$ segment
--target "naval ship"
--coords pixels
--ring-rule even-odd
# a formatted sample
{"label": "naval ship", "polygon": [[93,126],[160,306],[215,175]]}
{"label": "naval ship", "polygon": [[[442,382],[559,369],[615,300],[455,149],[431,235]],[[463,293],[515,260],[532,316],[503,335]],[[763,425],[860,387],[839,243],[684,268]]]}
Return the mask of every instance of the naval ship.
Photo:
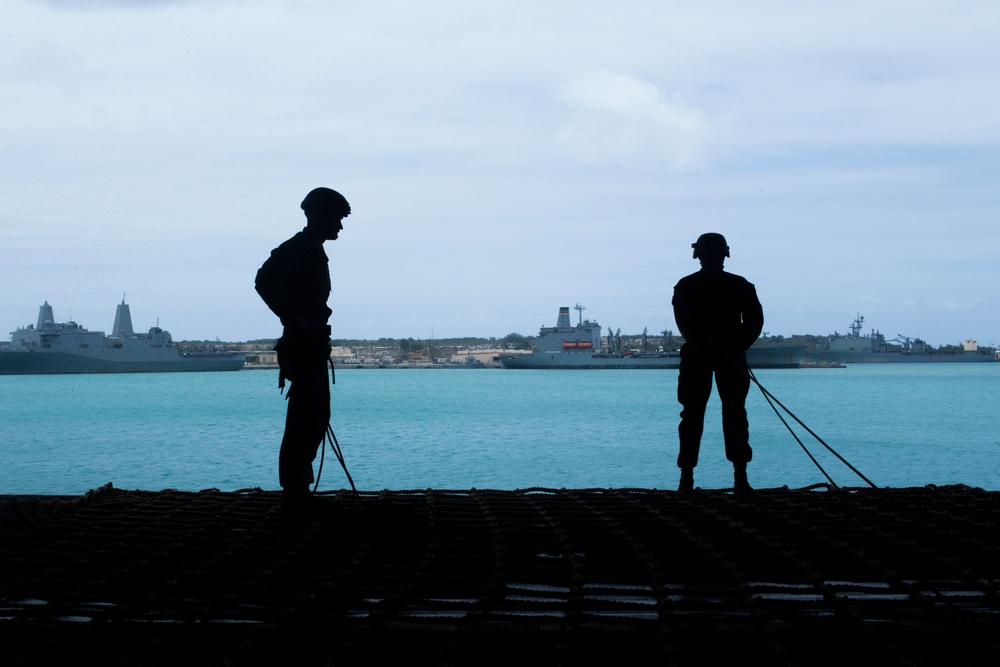
{"label": "naval ship", "polygon": [[40,308],[36,325],[22,327],[11,333],[11,341],[0,343],[0,374],[140,373],[144,372],[221,371],[241,370],[245,362],[245,354],[231,351],[182,352],[175,346],[169,333],[155,325],[145,334],[134,333],[129,307],[123,300],[117,307],[112,335],[108,336],[102,331],[90,331],[73,322],[55,323],[51,306],[46,301]]}
{"label": "naval ship", "polygon": [[[501,354],[499,358],[504,368],[519,369],[664,369],[679,368],[680,360],[679,346],[674,344],[673,336],[666,331],[661,345],[654,351],[649,351],[649,341],[644,331],[641,348],[637,350],[623,349],[620,333],[609,333],[606,343],[601,333],[603,327],[597,322],[581,318],[584,307],[577,304],[574,308],[579,312],[579,321],[575,326],[570,323],[569,307],[560,307],[555,327],[541,327],[534,349],[530,354]],[[748,365],[752,368],[798,368],[805,353],[805,346],[784,346],[757,344],[747,351]]]}
{"label": "naval ship", "polygon": [[870,334],[862,334],[865,318],[859,314],[849,327],[850,333],[842,335],[836,332],[828,337],[814,350],[807,350],[804,362],[812,364],[885,363],[928,363],[983,362],[996,361],[997,357],[992,351],[980,350],[975,340],[966,340],[962,350],[936,350],[919,338],[911,339],[901,335],[888,342],[882,333],[873,329]]}

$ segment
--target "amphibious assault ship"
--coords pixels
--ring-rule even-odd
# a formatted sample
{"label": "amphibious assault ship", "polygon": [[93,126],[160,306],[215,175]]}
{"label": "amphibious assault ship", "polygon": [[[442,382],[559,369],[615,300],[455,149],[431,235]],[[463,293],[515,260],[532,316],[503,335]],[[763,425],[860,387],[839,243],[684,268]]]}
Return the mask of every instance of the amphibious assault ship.
{"label": "amphibious assault ship", "polygon": [[809,364],[820,363],[929,363],[982,362],[997,361],[993,351],[979,350],[977,342],[973,340],[964,341],[963,350],[936,350],[919,338],[913,338],[897,335],[897,339],[887,341],[883,334],[873,329],[870,334],[861,334],[865,319],[859,313],[849,328],[850,334],[835,333],[829,336],[814,350],[807,350],[804,361]]}
{"label": "amphibious assault ship", "polygon": [[103,331],[90,331],[73,322],[55,323],[51,306],[46,301],[40,308],[36,326],[28,325],[11,333],[11,342],[0,343],[0,374],[137,373],[142,372],[237,371],[245,364],[245,354],[223,350],[210,350],[202,352],[183,352],[175,346],[169,333],[155,325],[145,334],[134,333],[129,307],[123,299],[117,307],[112,334],[107,336]]}
{"label": "amphibious assault ship", "polygon": [[[662,343],[651,351],[648,336],[643,332],[641,349],[623,349],[620,332],[610,333],[605,339],[601,334],[602,328],[598,322],[581,318],[584,307],[578,304],[574,307],[579,313],[578,325],[571,325],[568,307],[560,307],[555,327],[541,327],[534,349],[530,354],[500,354],[500,362],[505,368],[518,369],[663,369],[678,368],[680,363],[679,348],[670,332],[664,332]],[[757,344],[747,351],[748,364],[752,368],[798,368],[803,358],[806,346],[784,346]]]}

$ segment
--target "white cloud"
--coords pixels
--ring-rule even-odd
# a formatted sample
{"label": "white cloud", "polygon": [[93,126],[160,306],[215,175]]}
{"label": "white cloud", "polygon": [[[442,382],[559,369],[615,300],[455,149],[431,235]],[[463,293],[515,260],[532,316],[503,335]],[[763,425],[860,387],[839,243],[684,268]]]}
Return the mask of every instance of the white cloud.
{"label": "white cloud", "polygon": [[561,128],[560,139],[566,151],[589,160],[636,158],[663,160],[676,168],[689,166],[697,160],[699,148],[709,127],[708,119],[702,112],[688,105],[676,95],[668,95],[654,84],[629,75],[603,69],[593,71],[569,83],[561,96],[570,110],[570,118]]}

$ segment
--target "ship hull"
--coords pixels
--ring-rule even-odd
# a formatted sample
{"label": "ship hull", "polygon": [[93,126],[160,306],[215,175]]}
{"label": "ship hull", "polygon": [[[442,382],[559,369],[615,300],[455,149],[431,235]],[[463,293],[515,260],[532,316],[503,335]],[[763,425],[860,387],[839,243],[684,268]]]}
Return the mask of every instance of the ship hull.
{"label": "ship hull", "polygon": [[185,355],[179,354],[158,359],[119,357],[108,355],[86,356],[77,354],[56,352],[0,352],[0,375],[133,373],[237,371],[243,367],[245,357],[241,354]]}
{"label": "ship hull", "polygon": [[[581,352],[539,352],[523,355],[500,355],[500,362],[505,368],[516,369],[628,370],[677,369],[680,364],[679,352],[674,351],[669,353],[624,355],[592,354]],[[756,347],[748,350],[748,363],[751,368],[758,369],[769,368],[776,369],[798,368],[803,358],[805,350],[804,346],[777,346],[773,347]]]}
{"label": "ship hull", "polygon": [[962,363],[995,362],[995,357],[991,354],[959,351],[953,352],[935,351],[931,353],[914,354],[899,352],[847,352],[825,351],[823,352],[807,352],[803,361],[807,363],[866,364],[899,363],[913,364],[928,363]]}

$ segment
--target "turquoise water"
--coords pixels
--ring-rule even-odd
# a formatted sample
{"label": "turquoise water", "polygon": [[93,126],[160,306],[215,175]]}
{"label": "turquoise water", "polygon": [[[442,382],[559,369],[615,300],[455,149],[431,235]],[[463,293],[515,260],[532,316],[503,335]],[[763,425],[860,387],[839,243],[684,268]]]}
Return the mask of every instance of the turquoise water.
{"label": "turquoise water", "polygon": [[[341,369],[333,392],[333,425],[359,489],[590,487],[673,488],[676,484],[676,371],[395,370]],[[276,462],[286,406],[276,387],[276,370],[229,373],[0,377],[0,493],[79,494],[109,482],[122,489],[277,488]],[[942,364],[757,371],[759,381],[814,431],[877,485],[898,487],[961,483],[1000,491],[1000,433],[995,396],[1000,364]],[[755,457],[749,468],[751,482],[758,487],[801,487],[826,481],[754,387],[747,402]],[[706,489],[731,486],[731,468],[724,458],[718,400],[712,396],[696,483]],[[796,425],[799,435],[838,485],[859,486],[865,484]],[[321,489],[343,488],[347,482],[335,459],[327,455]]]}

